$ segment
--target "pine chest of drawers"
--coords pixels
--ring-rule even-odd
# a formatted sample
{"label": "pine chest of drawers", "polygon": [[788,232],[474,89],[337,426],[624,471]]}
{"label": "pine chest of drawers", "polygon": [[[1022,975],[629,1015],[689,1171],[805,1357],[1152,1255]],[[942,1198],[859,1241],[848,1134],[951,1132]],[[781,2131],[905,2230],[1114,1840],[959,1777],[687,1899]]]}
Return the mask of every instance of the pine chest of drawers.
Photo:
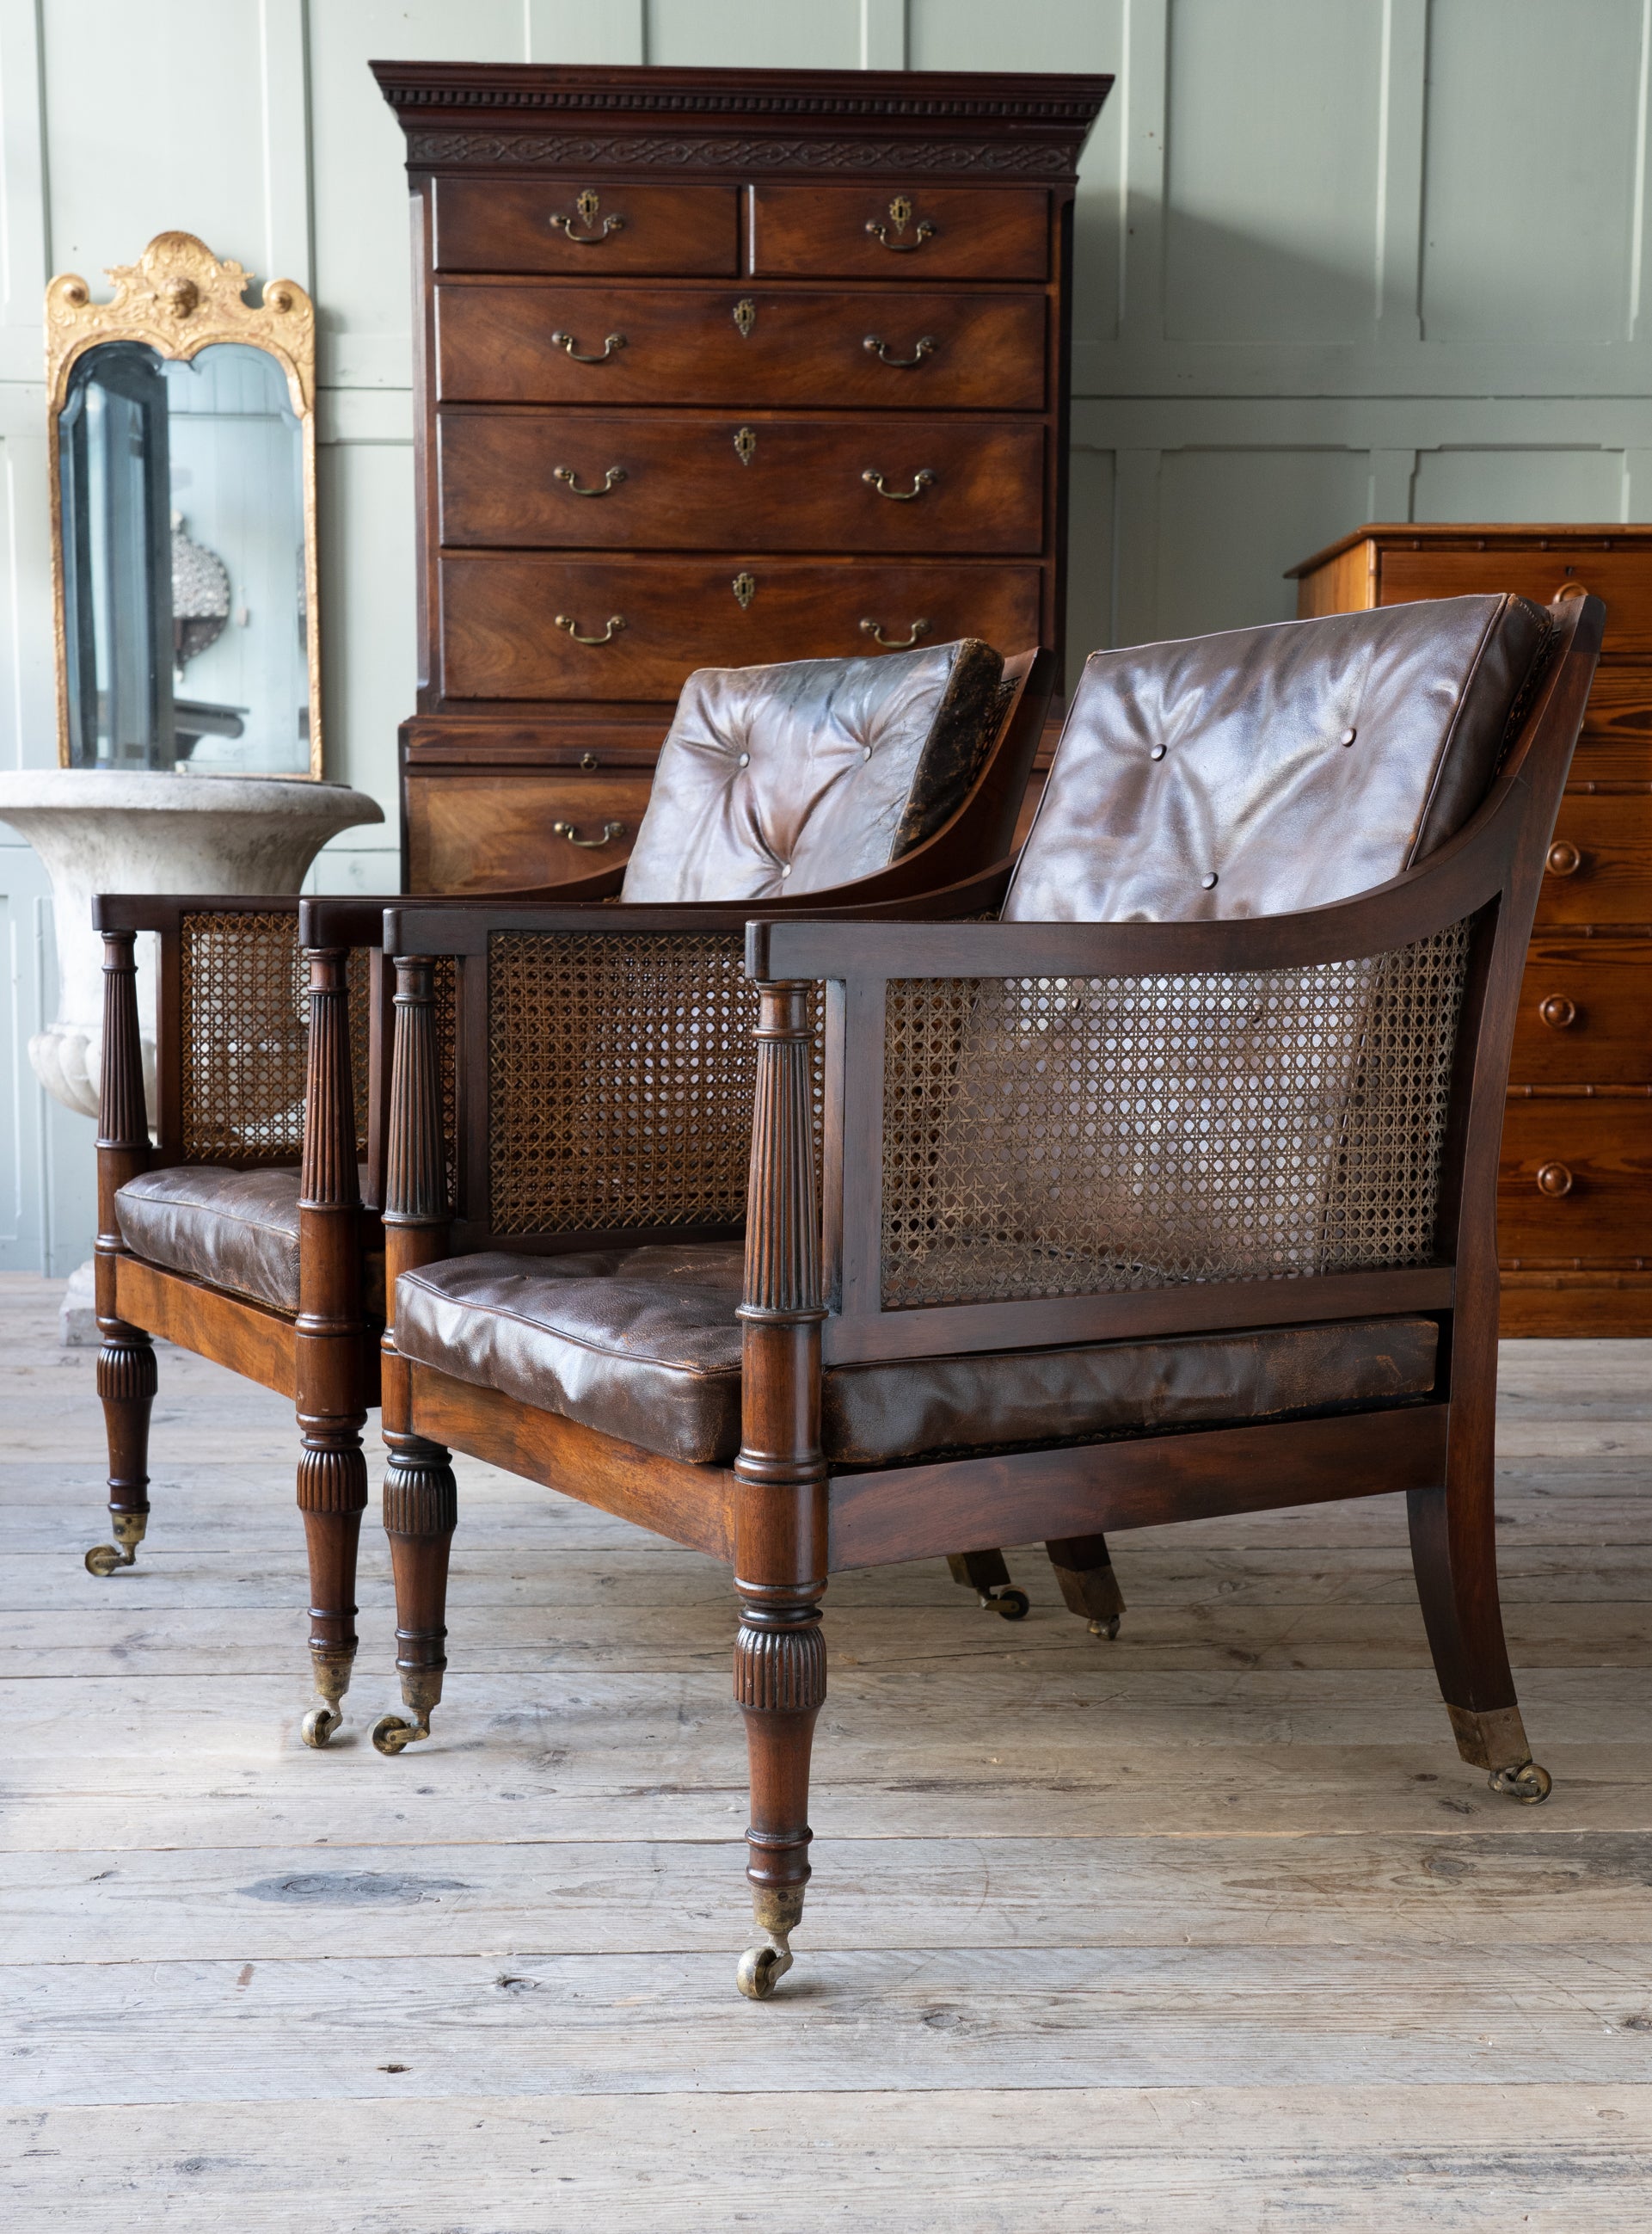
{"label": "pine chest of drawers", "polygon": [[1062,641],[1072,205],[1077,156],[1112,81],[1102,77],[384,64],[375,74],[406,132],[415,230],[421,671],[417,710],[401,734],[405,878],[409,890],[473,891],[566,878],[622,858],[636,832],[670,707],[693,668],[859,653],[974,634],[1008,651]]}
{"label": "pine chest of drawers", "polygon": [[1488,591],[1514,591],[1540,604],[1588,591],[1609,609],[1603,655],[1554,837],[1529,955],[1513,1052],[1499,1193],[1505,1334],[1652,1336],[1652,526],[1368,526],[1296,569],[1302,616]]}

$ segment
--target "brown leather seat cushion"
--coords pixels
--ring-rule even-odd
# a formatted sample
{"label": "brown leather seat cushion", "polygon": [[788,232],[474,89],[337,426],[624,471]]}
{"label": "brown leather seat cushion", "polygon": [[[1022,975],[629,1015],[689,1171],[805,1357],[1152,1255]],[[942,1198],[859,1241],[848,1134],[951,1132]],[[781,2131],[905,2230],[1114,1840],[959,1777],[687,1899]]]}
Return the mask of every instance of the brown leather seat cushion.
{"label": "brown leather seat cushion", "polygon": [[930,836],[963,802],[989,742],[998,709],[1002,657],[983,642],[965,640],[888,656],[805,661],[741,670],[701,670],[686,682],[655,774],[649,802],[627,866],[622,897],[628,903],[749,899],[826,889],[877,872]]}
{"label": "brown leather seat cushion", "polygon": [[141,1174],[117,1191],[114,1203],[121,1235],[129,1251],[147,1261],[291,1314],[299,1310],[299,1170],[295,1166],[241,1170],[193,1165],[172,1166]]}
{"label": "brown leather seat cushion", "polygon": [[[728,1462],[740,1445],[741,1249],[733,1244],[668,1244],[547,1258],[497,1252],[441,1261],[397,1283],[396,1347],[421,1363],[668,1456],[698,1463]],[[823,1437],[826,1457],[840,1464],[880,1464],[959,1447],[982,1447],[1265,1418],[1347,1404],[1374,1405],[1426,1394],[1434,1386],[1437,1326],[1427,1319],[1390,1319],[835,1368],[824,1375]]]}

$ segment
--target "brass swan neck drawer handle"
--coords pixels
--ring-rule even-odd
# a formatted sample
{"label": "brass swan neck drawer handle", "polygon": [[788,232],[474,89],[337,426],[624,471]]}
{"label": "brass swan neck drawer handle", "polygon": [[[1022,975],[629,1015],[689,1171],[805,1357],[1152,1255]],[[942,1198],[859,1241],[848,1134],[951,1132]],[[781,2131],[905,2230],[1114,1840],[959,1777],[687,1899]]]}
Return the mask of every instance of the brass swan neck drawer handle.
{"label": "brass swan neck drawer handle", "polygon": [[934,352],[938,344],[932,336],[922,336],[916,343],[913,355],[909,357],[892,356],[888,352],[888,345],[874,334],[864,338],[863,347],[867,352],[874,354],[881,363],[896,369],[911,369],[921,364],[924,358]]}
{"label": "brass swan neck drawer handle", "polygon": [[584,850],[594,850],[605,846],[614,839],[625,834],[627,826],[622,821],[611,820],[604,824],[601,836],[591,838],[581,838],[575,825],[564,821],[558,821],[552,824],[552,833],[571,845]]}
{"label": "brass swan neck drawer handle", "polygon": [[[612,233],[624,230],[624,219],[621,215],[611,215],[604,219],[599,230],[597,225],[601,198],[594,189],[586,188],[576,199],[576,216],[553,212],[549,218],[549,224],[576,245],[599,245]],[[583,232],[574,231],[576,222],[584,227]]]}
{"label": "brass swan neck drawer handle", "polygon": [[1574,1184],[1574,1175],[1567,1166],[1558,1161],[1550,1161],[1542,1166],[1535,1177],[1538,1190],[1547,1198],[1553,1199],[1563,1197],[1570,1192]]}
{"label": "brass swan neck drawer handle", "polygon": [[861,632],[871,637],[881,648],[901,650],[914,648],[922,637],[929,632],[930,623],[927,618],[917,618],[911,623],[908,637],[903,641],[889,639],[883,634],[881,622],[864,617],[859,624]]}
{"label": "brass swan neck drawer handle", "polygon": [[601,645],[606,643],[628,625],[624,616],[617,614],[610,617],[601,635],[584,635],[579,632],[578,623],[575,617],[559,614],[555,617],[554,624],[567,632],[575,643],[584,645]]}
{"label": "brass swan neck drawer handle", "polygon": [[[935,234],[937,229],[930,220],[924,219],[918,222],[913,239],[890,238],[885,223],[877,219],[867,219],[864,229],[866,234],[875,238],[885,248],[894,252],[913,252]],[[888,215],[897,235],[904,234],[915,212],[911,200],[905,194],[897,194],[889,206]]]}
{"label": "brass swan neck drawer handle", "polygon": [[1546,859],[1546,866],[1550,873],[1562,877],[1575,875],[1582,865],[1583,857],[1578,848],[1569,840],[1557,840],[1550,847]]}
{"label": "brass swan neck drawer handle", "polygon": [[565,466],[559,466],[553,469],[553,479],[564,483],[575,496],[597,498],[604,496],[628,478],[625,469],[617,465],[607,469],[601,487],[582,487],[578,484],[577,469]]}
{"label": "brass swan neck drawer handle", "polygon": [[566,332],[558,331],[550,336],[552,344],[563,349],[572,361],[583,363],[603,363],[627,345],[623,333],[612,333],[606,337],[601,352],[597,354],[583,353],[577,348],[577,336]]}
{"label": "brass swan neck drawer handle", "polygon": [[935,483],[936,476],[930,469],[919,469],[913,474],[913,487],[908,492],[900,492],[885,487],[885,476],[879,471],[869,468],[862,471],[861,480],[873,487],[879,496],[894,501],[907,502],[915,501]]}
{"label": "brass swan neck drawer handle", "polygon": [[1568,996],[1555,995],[1544,998],[1539,1004],[1538,1014],[1544,1024],[1552,1029],[1560,1030],[1569,1029],[1577,1020],[1577,1012],[1575,1003]]}

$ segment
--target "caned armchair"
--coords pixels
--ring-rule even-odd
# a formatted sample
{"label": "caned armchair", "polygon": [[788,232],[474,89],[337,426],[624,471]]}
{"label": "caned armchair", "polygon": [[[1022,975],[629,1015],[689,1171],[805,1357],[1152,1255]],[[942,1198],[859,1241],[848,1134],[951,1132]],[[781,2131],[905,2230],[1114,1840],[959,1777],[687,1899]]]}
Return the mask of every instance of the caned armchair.
{"label": "caned armchair", "polygon": [[[360,1430],[379,1396],[378,1342],[383,1316],[382,1187],[389,1041],[382,940],[383,902],[103,896],[95,905],[105,941],[106,1003],[99,1131],[98,1387],[108,1423],[113,1544],[88,1552],[88,1569],[102,1577],[134,1564],[148,1516],[147,1437],[157,1377],[153,1336],[176,1341],[294,1399],[300,1443],[297,1489],[310,1554],[311,1659],[318,1699],[302,1725],[306,1743],[323,1746],[339,1725],[356,1648],[354,1574],[367,1482]],[[656,789],[630,866],[533,896],[630,920],[636,898],[768,895],[779,907],[930,889],[979,868],[1008,846],[1051,691],[1052,656],[1028,651],[1006,663],[986,645],[965,642],[893,656],[702,673],[689,678],[660,756]],[[135,940],[158,933],[158,1044],[154,1108],[146,1106],[135,991]],[[442,1038],[443,1093],[452,1094],[452,1046]]]}
{"label": "caned armchair", "polygon": [[[1497,1153],[1518,983],[1549,838],[1598,652],[1603,608],[1479,597],[1097,656],[1088,664],[1020,859],[944,894],[849,917],[766,916],[747,928],[743,988],[725,918],[702,918],[697,957],[672,911],[600,923],[507,906],[389,911],[397,1015],[385,1232],[395,1308],[383,1362],[387,1485],[405,1698],[424,1734],[444,1667],[443,1595],[458,1447],[730,1562],[739,1604],[733,1672],[751,1755],[749,1862],[757,1930],[737,1983],[761,1999],[787,1967],[805,1895],[811,1734],[826,1689],[820,1605],[831,1571],[1026,1541],[1103,1547],[1108,1530],[1401,1491],[1433,1662],[1461,1754],[1519,1800],[1546,1794],[1524,1734],[1500,1623],[1492,1533]],[[435,1019],[436,957],[455,957],[461,1060],[451,1183]],[[639,1173],[652,1185],[653,1218],[617,1232],[603,1205],[639,1200]]]}

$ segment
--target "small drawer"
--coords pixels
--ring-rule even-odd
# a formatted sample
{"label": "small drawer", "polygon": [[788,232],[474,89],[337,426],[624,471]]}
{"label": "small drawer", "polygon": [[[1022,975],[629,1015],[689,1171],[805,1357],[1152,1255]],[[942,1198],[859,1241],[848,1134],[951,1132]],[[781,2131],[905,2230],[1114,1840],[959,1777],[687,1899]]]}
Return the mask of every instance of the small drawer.
{"label": "small drawer", "polygon": [[1042,295],[852,290],[770,291],[699,288],[583,287],[526,280],[512,284],[447,282],[436,287],[438,384],[441,402],[905,409],[1041,409],[1045,402],[1047,302]]}
{"label": "small drawer", "polygon": [[441,179],[434,186],[434,263],[444,271],[562,274],[602,278],[615,272],[732,278],[739,270],[739,190],[733,186],[634,186],[545,180]]}
{"label": "small drawer", "polygon": [[445,545],[650,550],[748,548],[758,523],[768,547],[779,551],[1037,554],[1042,541],[1044,429],[1041,421],[911,420],[904,415],[861,421],[688,417],[665,414],[550,413],[469,407],[445,409],[439,417],[441,536]]}
{"label": "small drawer", "polygon": [[976,636],[1010,655],[1039,642],[1041,574],[1036,565],[800,561],[780,558],[666,559],[499,554],[444,557],[440,566],[443,694],[447,701],[673,701],[694,669],[860,655]]}
{"label": "small drawer", "polygon": [[457,892],[511,890],[579,879],[627,858],[648,801],[652,774],[476,772],[433,776],[410,773],[406,782],[410,878],[415,892]]}
{"label": "small drawer", "polygon": [[1583,726],[1569,779],[1572,785],[1608,782],[1652,784],[1652,670],[1630,663],[1609,663],[1597,669],[1587,705]]}
{"label": "small drawer", "polygon": [[1652,1100],[1636,1097],[1588,1101],[1578,1099],[1512,1100],[1506,1111],[1499,1183],[1499,1249],[1502,1262],[1563,1263],[1576,1259],[1616,1262],[1652,1254]]}
{"label": "small drawer", "polygon": [[1652,550],[1520,549],[1457,550],[1424,549],[1418,551],[1386,550],[1380,555],[1379,601],[1381,605],[1490,591],[1511,591],[1545,605],[1564,591],[1571,595],[1587,591],[1603,599],[1607,608],[1603,649],[1606,655],[1642,655],[1652,650]]}
{"label": "small drawer", "polygon": [[1607,936],[1575,939],[1540,935],[1533,938],[1528,955],[1516,1027],[1511,1075],[1515,1085],[1652,1085],[1652,939]]}
{"label": "small drawer", "polygon": [[1570,792],[1563,798],[1539,896],[1536,918],[1537,925],[1652,924],[1652,794],[1586,795]]}
{"label": "small drawer", "polygon": [[1049,198],[1042,187],[758,186],[753,189],[753,271],[759,277],[846,277],[917,281],[953,278],[1044,281],[1049,259]]}

